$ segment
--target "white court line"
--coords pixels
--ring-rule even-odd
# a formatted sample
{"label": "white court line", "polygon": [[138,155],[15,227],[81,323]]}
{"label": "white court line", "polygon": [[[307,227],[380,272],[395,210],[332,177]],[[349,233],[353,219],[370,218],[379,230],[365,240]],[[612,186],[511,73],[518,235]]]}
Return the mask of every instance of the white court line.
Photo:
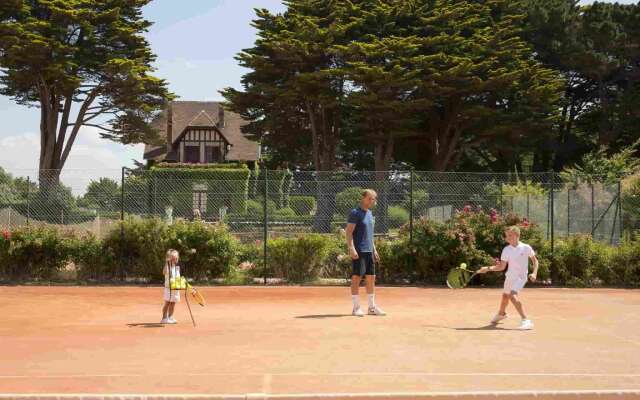
{"label": "white court line", "polygon": [[217,376],[226,377],[249,376],[259,377],[288,376],[364,376],[414,376],[437,377],[550,377],[554,378],[581,377],[609,377],[632,378],[640,378],[640,373],[524,373],[454,373],[406,372],[337,372],[333,373],[311,372],[293,372],[291,373],[178,373],[156,374],[80,374],[58,375],[0,375],[0,379],[70,379],[93,378],[130,378],[151,377],[156,376],[161,377],[165,376],[184,377],[213,377]]}
{"label": "white court line", "polygon": [[640,397],[640,390],[620,389],[613,389],[603,390],[597,389],[595,390],[560,390],[554,391],[550,390],[532,391],[523,390],[517,391],[495,391],[417,392],[368,392],[356,393],[317,393],[283,394],[250,393],[246,394],[126,394],[107,394],[79,393],[67,394],[63,393],[5,394],[0,394],[0,399],[57,399],[76,399],[87,400],[92,398],[99,399],[114,399],[121,400],[131,398],[140,399],[203,399],[214,400],[289,399],[330,399],[353,398],[409,398],[413,399],[417,398],[468,397],[483,397],[498,398],[504,396],[529,396],[533,397],[544,396],[581,396],[590,395],[594,396],[615,395]]}

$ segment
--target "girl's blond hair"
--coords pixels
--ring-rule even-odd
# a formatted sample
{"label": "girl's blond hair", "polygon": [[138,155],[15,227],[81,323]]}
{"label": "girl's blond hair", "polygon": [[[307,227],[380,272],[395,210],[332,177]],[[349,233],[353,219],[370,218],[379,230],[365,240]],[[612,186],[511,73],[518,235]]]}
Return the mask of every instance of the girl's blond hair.
{"label": "girl's blond hair", "polygon": [[176,261],[176,263],[179,258],[179,253],[177,250],[173,249],[169,249],[166,253],[166,257],[165,262],[166,260],[166,265],[169,266],[173,258],[175,257]]}

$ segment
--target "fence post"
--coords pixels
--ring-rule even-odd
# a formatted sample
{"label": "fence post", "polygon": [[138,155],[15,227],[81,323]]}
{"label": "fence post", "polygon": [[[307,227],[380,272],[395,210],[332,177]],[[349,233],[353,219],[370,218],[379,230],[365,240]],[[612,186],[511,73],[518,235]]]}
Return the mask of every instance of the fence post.
{"label": "fence post", "polygon": [[526,200],[526,215],[528,222],[530,219],[530,196],[528,186],[528,180],[525,180]]}
{"label": "fence post", "polygon": [[409,192],[410,200],[410,207],[409,214],[410,212],[409,229],[409,239],[410,243],[409,248],[410,253],[409,254],[409,275],[411,276],[414,269],[415,263],[415,255],[413,238],[414,212],[414,170],[413,166],[410,170],[410,188]]}
{"label": "fence post", "polygon": [[566,237],[568,238],[570,235],[570,212],[571,208],[570,197],[570,188],[567,188],[567,233]]}
{"label": "fence post", "polygon": [[268,209],[267,205],[268,189],[268,170],[265,165],[264,172],[264,177],[263,200],[263,276],[264,284],[267,285],[267,274],[268,252],[267,240],[268,240]]}
{"label": "fence post", "polygon": [[[616,209],[614,215],[614,220],[613,220],[611,236],[610,240],[610,244],[614,245],[614,238],[616,226],[616,221],[619,220],[619,228],[622,233],[622,215],[621,192],[621,183],[618,179],[617,186],[617,194]],[[615,243],[618,244],[619,242],[619,235],[618,237]]]}
{"label": "fence post", "polygon": [[121,280],[124,280],[124,263],[125,259],[124,248],[125,243],[124,232],[124,195],[125,175],[125,171],[126,167],[122,167],[121,172],[121,191],[120,195],[121,199],[120,228],[120,257],[121,257],[119,276]]}
{"label": "fence post", "polygon": [[410,173],[410,189],[409,193],[410,199],[410,206],[409,215],[410,213],[409,227],[410,231],[409,232],[410,246],[412,250],[413,246],[413,230],[414,208],[414,172],[413,168],[411,168]]}
{"label": "fence post", "polygon": [[30,176],[27,176],[27,191],[26,195],[27,207],[27,213],[26,224],[29,225],[30,219]]}
{"label": "fence post", "polygon": [[595,198],[594,187],[593,182],[591,182],[591,228],[592,236],[594,235],[595,223],[595,203],[594,196]]}
{"label": "fence post", "polygon": [[550,216],[549,220],[550,230],[551,254],[551,274],[553,282],[557,282],[557,271],[555,263],[554,250],[555,252],[554,231],[554,199],[555,179],[555,175],[552,170],[550,173],[550,188],[549,192],[550,198]]}
{"label": "fence post", "polygon": [[503,182],[500,182],[500,190],[499,201],[499,205],[500,215],[504,215],[503,204]]}
{"label": "fence post", "polygon": [[620,177],[617,183],[618,189],[618,204],[619,208],[618,214],[619,224],[620,234],[618,238],[618,240],[624,234],[623,217],[622,197],[621,188],[621,180]]}

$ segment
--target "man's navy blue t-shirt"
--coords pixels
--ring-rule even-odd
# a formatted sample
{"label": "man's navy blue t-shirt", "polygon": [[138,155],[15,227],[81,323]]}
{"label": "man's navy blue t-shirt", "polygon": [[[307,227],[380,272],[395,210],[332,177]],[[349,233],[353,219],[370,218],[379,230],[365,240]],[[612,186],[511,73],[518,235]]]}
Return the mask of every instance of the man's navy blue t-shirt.
{"label": "man's navy blue t-shirt", "polygon": [[354,247],[358,253],[373,252],[374,222],[373,216],[370,210],[364,210],[360,208],[355,208],[350,213],[348,219],[348,223],[352,223],[356,225],[353,234]]}

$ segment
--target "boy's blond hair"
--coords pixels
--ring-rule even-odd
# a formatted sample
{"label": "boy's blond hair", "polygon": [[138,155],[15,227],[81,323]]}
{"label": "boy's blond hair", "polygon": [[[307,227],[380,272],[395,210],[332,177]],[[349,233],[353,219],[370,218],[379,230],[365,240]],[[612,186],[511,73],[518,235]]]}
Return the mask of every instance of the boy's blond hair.
{"label": "boy's blond hair", "polygon": [[377,193],[375,190],[371,189],[364,189],[361,194],[361,197],[364,198],[368,196],[377,197]]}
{"label": "boy's blond hair", "polygon": [[519,227],[515,226],[510,226],[506,228],[505,233],[509,233],[510,232],[514,233],[518,236],[522,235],[521,234],[521,231]]}

